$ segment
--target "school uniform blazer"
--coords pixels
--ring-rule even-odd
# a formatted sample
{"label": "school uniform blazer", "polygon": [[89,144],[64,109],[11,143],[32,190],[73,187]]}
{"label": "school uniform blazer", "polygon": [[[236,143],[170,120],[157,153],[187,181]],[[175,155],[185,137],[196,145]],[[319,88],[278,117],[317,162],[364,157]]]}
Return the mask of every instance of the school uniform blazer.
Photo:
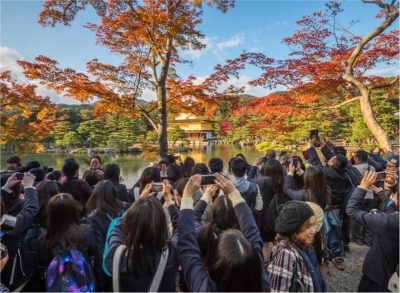
{"label": "school uniform blazer", "polygon": [[[195,213],[193,209],[182,209],[180,213],[178,225],[179,230],[178,241],[178,260],[182,267],[186,284],[191,292],[212,292],[212,288],[206,272],[203,270],[200,251],[197,242],[197,237],[195,223],[194,224]],[[242,202],[233,207],[243,234],[251,242],[258,254],[263,267],[264,267],[264,263],[262,251],[263,242],[253,216],[246,202]],[[265,269],[263,272],[263,289],[267,292],[270,288],[270,280]]]}

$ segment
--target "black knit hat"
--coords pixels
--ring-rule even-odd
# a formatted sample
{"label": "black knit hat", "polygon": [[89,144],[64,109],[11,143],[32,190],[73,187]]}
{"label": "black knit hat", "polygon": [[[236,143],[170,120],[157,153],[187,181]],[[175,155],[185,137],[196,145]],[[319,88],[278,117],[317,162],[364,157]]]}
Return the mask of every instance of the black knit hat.
{"label": "black knit hat", "polygon": [[308,219],[314,215],[313,211],[307,203],[301,201],[291,200],[282,205],[278,207],[279,216],[276,220],[275,229],[276,232],[282,235],[291,235]]}

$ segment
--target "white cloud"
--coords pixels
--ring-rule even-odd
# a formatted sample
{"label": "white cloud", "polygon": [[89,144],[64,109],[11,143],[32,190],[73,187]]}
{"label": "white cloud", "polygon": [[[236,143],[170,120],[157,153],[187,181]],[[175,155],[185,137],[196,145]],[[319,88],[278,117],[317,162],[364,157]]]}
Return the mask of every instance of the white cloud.
{"label": "white cloud", "polygon": [[286,26],[288,23],[285,21],[278,21],[276,22],[271,24],[266,26],[267,27],[265,27],[267,31],[272,31],[273,29],[273,28],[282,26]]}
{"label": "white cloud", "polygon": [[236,34],[230,39],[226,41],[221,42],[217,44],[217,47],[220,52],[223,53],[226,48],[230,48],[235,47],[243,43],[244,43],[244,38],[243,34]]}
{"label": "white cloud", "polygon": [[36,92],[39,95],[45,96],[49,96],[51,101],[55,103],[75,104],[79,104],[79,102],[73,99],[67,98],[63,98],[55,93],[53,90],[49,90],[44,86],[39,84],[39,82],[35,80],[35,81],[28,80],[23,73],[23,68],[17,64],[17,60],[25,60],[20,53],[16,51],[4,46],[0,46],[0,71],[3,72],[9,70],[13,79],[15,79],[18,83],[23,84],[33,84],[37,85]]}
{"label": "white cloud", "polygon": [[217,37],[209,38],[210,37],[205,37],[201,42],[207,46],[204,49],[200,50],[188,49],[190,50],[183,50],[182,53],[183,56],[188,56],[192,58],[193,59],[198,59],[203,56],[207,54],[214,46],[213,41],[217,39]]}
{"label": "white cloud", "polygon": [[157,100],[157,97],[155,92],[150,90],[151,89],[145,89],[142,94],[142,95],[138,98],[146,101],[152,101]]}

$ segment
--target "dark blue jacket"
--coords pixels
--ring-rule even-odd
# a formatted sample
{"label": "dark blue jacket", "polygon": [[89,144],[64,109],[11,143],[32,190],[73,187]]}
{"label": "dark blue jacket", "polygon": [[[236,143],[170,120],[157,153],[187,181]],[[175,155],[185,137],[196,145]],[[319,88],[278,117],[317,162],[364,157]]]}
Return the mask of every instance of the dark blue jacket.
{"label": "dark blue jacket", "polygon": [[[168,258],[164,273],[159,289],[160,292],[175,292],[176,290],[175,281],[178,270],[177,251],[177,245],[178,235],[177,225],[179,217],[179,211],[176,205],[172,204],[168,209],[174,229],[173,235],[170,241]],[[121,292],[146,292],[148,291],[154,275],[142,272],[139,272],[136,278],[131,273],[127,271],[127,260],[126,256],[122,258],[120,270],[120,276]],[[109,250],[106,256],[106,266],[109,272],[113,274],[112,270],[113,264],[113,260],[116,249],[122,244],[123,230],[124,217],[118,221],[111,234],[109,241]],[[160,253],[154,253],[153,259],[149,259],[149,263],[159,263]],[[148,231],[142,231],[145,233]]]}
{"label": "dark blue jacket", "polygon": [[[203,269],[201,259],[201,254],[197,243],[195,226],[194,221],[194,211],[190,209],[183,209],[180,213],[178,228],[179,226],[178,247],[179,247],[178,256],[179,262],[183,269],[186,284],[191,292],[212,292],[212,287],[208,278],[207,274]],[[248,206],[244,201],[234,207],[235,213],[238,219],[239,224],[244,235],[252,244],[256,250],[260,258],[263,268],[264,264],[262,250],[263,242],[260,236],[260,234],[250,210]],[[263,275],[263,283],[264,291],[270,291],[270,280],[265,269]]]}
{"label": "dark blue jacket", "polygon": [[[35,260],[26,248],[24,250],[23,240],[23,236],[28,228],[32,225],[34,217],[38,211],[39,206],[37,198],[37,191],[33,188],[25,188],[25,198],[23,201],[23,208],[21,212],[16,215],[16,222],[15,227],[0,241],[7,247],[9,255],[9,260],[1,273],[1,282],[12,291],[22,284],[34,275],[35,271]],[[16,260],[15,264],[14,280],[11,285],[10,282],[14,260]]]}
{"label": "dark blue jacket", "polygon": [[363,268],[363,274],[384,288],[387,287],[390,277],[395,271],[399,263],[399,221],[387,213],[383,212],[375,214],[370,214],[362,209],[363,207],[363,201],[367,191],[358,187],[349,200],[347,207],[347,213],[352,219],[354,221],[368,229],[374,233],[372,245],[365,258]]}
{"label": "dark blue jacket", "polygon": [[386,169],[387,161],[386,161],[381,158],[379,153],[375,152],[372,154],[372,158],[377,162],[381,164],[383,169]]}
{"label": "dark blue jacket", "polygon": [[[316,151],[314,147],[308,148],[309,154],[309,158],[312,165],[318,168],[322,169],[322,170],[326,176],[327,184],[331,189],[331,196],[332,206],[336,206],[341,205],[345,199],[345,194],[347,183],[347,178],[345,172],[346,170],[337,169],[333,167],[328,165],[324,166],[321,162]],[[326,156],[327,155],[329,157],[327,152]]]}

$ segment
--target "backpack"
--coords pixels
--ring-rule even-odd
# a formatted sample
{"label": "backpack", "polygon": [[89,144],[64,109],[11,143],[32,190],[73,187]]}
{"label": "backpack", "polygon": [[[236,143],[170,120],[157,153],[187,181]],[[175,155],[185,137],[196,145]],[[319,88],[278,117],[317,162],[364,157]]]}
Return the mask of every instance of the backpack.
{"label": "backpack", "polygon": [[323,224],[321,230],[323,237],[326,249],[327,254],[329,259],[334,258],[340,256],[344,247],[344,239],[341,228],[337,220],[328,206],[325,210]]}
{"label": "backpack", "polygon": [[352,184],[357,187],[358,186],[359,186],[361,182],[363,177],[362,175],[357,168],[353,167],[350,167],[352,168],[346,170],[346,172],[351,179]]}
{"label": "backpack", "polygon": [[37,241],[39,237],[43,234],[47,232],[48,231],[44,228],[38,225],[33,225],[32,227],[28,229],[26,233],[24,238],[24,242],[27,248],[30,252],[32,254],[36,254],[37,252]]}
{"label": "backpack", "polygon": [[102,267],[104,271],[107,275],[111,277],[113,275],[107,270],[106,265],[106,256],[108,252],[109,248],[109,239],[114,228],[118,221],[122,218],[122,214],[119,215],[112,219],[108,214],[109,219],[110,217],[111,222],[107,231],[104,248],[103,253],[102,263]]}
{"label": "backpack", "polygon": [[286,202],[291,200],[286,194],[282,193],[276,193],[273,198],[267,209],[267,210],[265,214],[263,226],[265,231],[269,233],[275,233],[275,221],[278,216],[279,216],[278,207],[282,204],[286,203]]}
{"label": "backpack", "polygon": [[90,264],[85,259],[80,251],[70,249],[67,253],[58,253],[51,262],[47,270],[46,281],[46,286],[47,292],[94,292],[95,290],[93,273]]}

